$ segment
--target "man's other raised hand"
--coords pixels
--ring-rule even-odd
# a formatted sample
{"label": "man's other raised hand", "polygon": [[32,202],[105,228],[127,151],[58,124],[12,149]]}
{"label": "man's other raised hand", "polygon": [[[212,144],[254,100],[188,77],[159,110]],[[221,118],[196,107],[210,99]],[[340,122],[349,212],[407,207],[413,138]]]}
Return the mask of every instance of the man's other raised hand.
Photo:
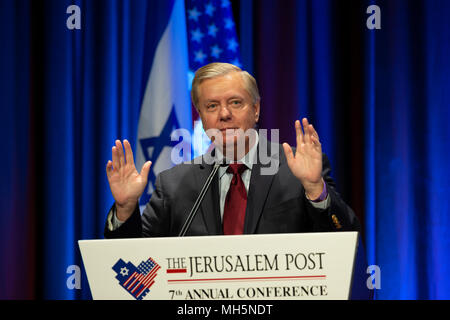
{"label": "man's other raised hand", "polygon": [[115,145],[112,149],[112,162],[110,159],[106,166],[106,171],[108,180],[112,194],[115,200],[116,212],[117,218],[121,221],[125,221],[131,216],[137,205],[140,197],[144,191],[147,184],[149,171],[152,163],[148,161],[143,165],[140,174],[136,169],[134,162],[132,149],[130,144],[127,140],[123,140],[123,147],[120,140],[116,140]]}

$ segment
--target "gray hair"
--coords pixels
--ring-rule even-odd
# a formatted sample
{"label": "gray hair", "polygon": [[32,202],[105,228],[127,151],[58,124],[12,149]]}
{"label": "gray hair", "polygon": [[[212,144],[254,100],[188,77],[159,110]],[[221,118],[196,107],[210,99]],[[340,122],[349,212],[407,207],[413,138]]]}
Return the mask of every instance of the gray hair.
{"label": "gray hair", "polygon": [[227,74],[233,72],[237,72],[241,74],[244,84],[245,89],[251,97],[254,104],[260,101],[260,97],[259,92],[256,81],[252,75],[236,66],[232,64],[215,62],[206,65],[200,68],[195,72],[195,76],[192,83],[191,96],[192,101],[195,107],[198,109],[198,87],[204,80],[226,75]]}

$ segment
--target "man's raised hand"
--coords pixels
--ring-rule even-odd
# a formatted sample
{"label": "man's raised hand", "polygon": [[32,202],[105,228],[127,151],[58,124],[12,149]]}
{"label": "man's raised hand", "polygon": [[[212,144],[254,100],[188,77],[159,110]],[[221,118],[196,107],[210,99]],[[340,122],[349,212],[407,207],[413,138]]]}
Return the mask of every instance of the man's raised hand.
{"label": "man's raised hand", "polygon": [[287,159],[288,165],[293,174],[298,178],[304,187],[307,197],[312,200],[319,197],[323,190],[323,180],[321,175],[322,171],[322,153],[321,144],[317,133],[313,126],[309,123],[307,119],[303,118],[302,120],[304,133],[299,120],[295,120],[295,125],[297,145],[295,155],[294,154],[291,147],[287,143],[283,143],[284,151]]}
{"label": "man's raised hand", "polygon": [[149,171],[152,163],[148,160],[143,166],[140,173],[137,172],[134,162],[132,149],[130,143],[126,140],[123,141],[124,149],[120,140],[116,140],[115,145],[112,149],[112,161],[109,160],[106,166],[106,172],[111,191],[116,203],[116,212],[117,218],[121,221],[125,221],[131,216],[137,205],[138,201],[144,190],[147,184]]}

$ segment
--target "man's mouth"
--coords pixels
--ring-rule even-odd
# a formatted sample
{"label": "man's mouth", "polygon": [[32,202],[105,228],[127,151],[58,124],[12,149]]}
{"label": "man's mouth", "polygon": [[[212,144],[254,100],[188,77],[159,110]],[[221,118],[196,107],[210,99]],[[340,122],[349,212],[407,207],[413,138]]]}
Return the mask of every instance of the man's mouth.
{"label": "man's mouth", "polygon": [[220,131],[225,132],[234,133],[235,131],[239,129],[240,128],[222,128],[224,129],[220,129]]}

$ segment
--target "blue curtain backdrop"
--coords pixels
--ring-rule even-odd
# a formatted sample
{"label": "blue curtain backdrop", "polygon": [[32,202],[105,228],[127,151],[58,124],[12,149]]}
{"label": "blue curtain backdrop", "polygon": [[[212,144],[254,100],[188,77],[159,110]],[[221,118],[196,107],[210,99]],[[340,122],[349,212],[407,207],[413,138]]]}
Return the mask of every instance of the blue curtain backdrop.
{"label": "blue curtain backdrop", "polygon": [[34,176],[32,159],[33,155],[33,149],[32,124],[31,95],[29,91],[31,77],[30,72],[30,4],[26,2],[16,3],[0,1],[0,37],[2,44],[0,51],[0,94],[1,118],[0,135],[3,141],[3,151],[0,160],[0,165],[3,169],[0,180],[0,207],[2,211],[0,215],[0,252],[1,256],[0,273],[0,298],[23,297],[33,297],[36,266],[34,244],[34,201],[30,187],[33,185]]}
{"label": "blue curtain backdrop", "polygon": [[[364,242],[368,252],[368,263],[381,267],[381,289],[376,291],[376,297],[382,299],[448,299],[450,295],[450,283],[444,276],[450,272],[449,205],[445,195],[449,192],[449,122],[450,63],[449,59],[450,29],[447,19],[450,1],[365,1],[355,2],[319,0],[311,1],[283,1],[283,6],[269,0],[253,1],[256,14],[254,62],[262,96],[261,118],[264,127],[282,127],[280,138],[294,143],[294,134],[284,129],[285,121],[307,116],[316,124],[325,152],[329,155],[335,170],[334,176],[344,197],[365,225]],[[377,4],[381,10],[381,30],[369,30],[366,26],[367,6]]]}
{"label": "blue curtain backdrop", "polygon": [[[299,1],[242,0],[233,2],[245,69],[252,70],[260,86],[262,101],[261,128],[280,128],[281,141],[294,142],[293,120],[307,115],[316,126],[334,168],[333,175],[344,198],[352,207],[365,226],[363,238],[369,264],[375,264],[381,267],[381,289],[376,291],[376,297],[382,299],[450,299],[450,282],[445,278],[450,272],[449,214],[450,166],[447,159],[450,155],[450,26],[447,20],[450,5],[448,1],[341,1],[325,0]],[[150,64],[144,57],[148,44],[158,37],[157,19],[163,19],[167,1],[65,1],[1,0],[0,5],[0,95],[2,117],[1,133],[5,153],[1,158],[2,168],[6,168],[0,183],[1,201],[0,247],[2,257],[7,257],[0,266],[0,298],[80,299],[90,297],[84,273],[80,290],[67,289],[67,266],[82,265],[77,244],[78,239],[102,238],[105,215],[113,201],[106,178],[105,167],[114,140],[126,138],[134,145],[142,93]],[[82,15],[82,30],[66,29],[66,8],[72,4],[80,5]],[[372,3],[381,8],[381,30],[367,30],[367,8]]]}
{"label": "blue curtain backdrop", "polygon": [[[42,293],[44,298],[55,299],[69,299],[87,297],[89,293],[87,282],[83,274],[82,290],[69,290],[65,284],[69,275],[64,272],[69,265],[82,265],[76,240],[102,237],[106,213],[113,202],[105,174],[106,161],[111,158],[111,147],[116,139],[128,139],[135,142],[137,122],[140,107],[141,83],[144,62],[143,57],[148,1],[43,1],[42,41],[43,85],[44,90],[42,99],[44,130],[42,142],[43,153],[42,166],[43,210],[39,232],[42,236]],[[65,27],[68,16],[65,9],[72,4],[80,5],[82,15],[81,30],[70,30]]]}
{"label": "blue curtain backdrop", "polygon": [[381,266],[383,279],[379,297],[387,299],[450,299],[450,283],[447,278],[450,271],[450,214],[448,196],[450,189],[450,166],[448,160],[450,153],[450,59],[450,27],[447,15],[450,9],[450,1],[386,1],[379,4],[383,8],[382,31],[367,32],[366,75],[365,131],[366,139],[365,149],[366,163],[365,172],[367,176],[366,183],[366,227],[370,261]]}

